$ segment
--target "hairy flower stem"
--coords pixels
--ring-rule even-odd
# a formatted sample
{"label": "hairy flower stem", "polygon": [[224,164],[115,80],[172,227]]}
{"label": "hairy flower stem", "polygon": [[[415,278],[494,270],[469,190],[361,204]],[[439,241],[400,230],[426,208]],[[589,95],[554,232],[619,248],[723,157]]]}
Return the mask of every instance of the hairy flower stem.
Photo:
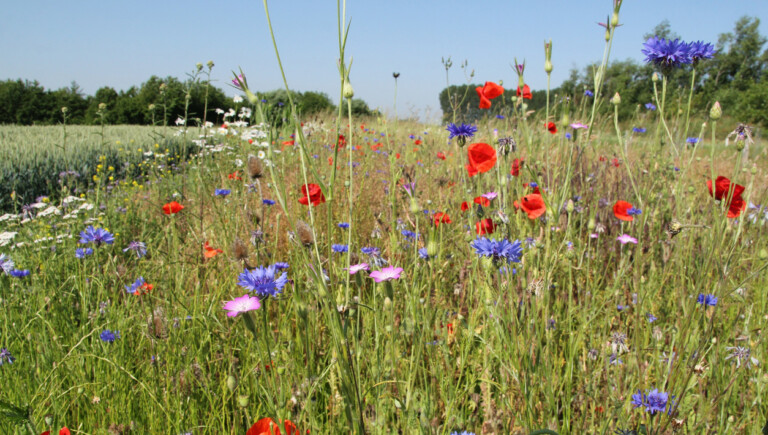
{"label": "hairy flower stem", "polygon": [[[667,78],[664,74],[662,82],[662,96],[660,101],[659,99],[658,92],[656,82],[653,83],[654,90],[654,94],[658,110],[661,123],[664,127],[672,149],[674,150],[676,156],[679,156],[679,152],[676,146],[672,135],[665,120],[664,109],[666,93],[667,83]],[[657,132],[656,136],[658,136],[658,124],[657,127]]]}
{"label": "hairy flower stem", "polygon": [[687,105],[686,110],[685,123],[684,132],[682,138],[684,140],[686,140],[688,132],[689,126],[690,111],[691,107],[693,90],[695,85],[696,71],[695,66],[692,71],[691,83],[689,93]]}

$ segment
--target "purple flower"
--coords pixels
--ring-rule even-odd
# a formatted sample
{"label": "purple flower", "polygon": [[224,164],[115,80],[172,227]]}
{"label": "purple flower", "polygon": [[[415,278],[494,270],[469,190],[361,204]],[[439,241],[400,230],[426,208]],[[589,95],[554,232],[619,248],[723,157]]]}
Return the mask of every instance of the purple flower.
{"label": "purple flower", "polygon": [[594,93],[590,90],[585,90],[584,92],[584,96],[589,97],[594,97]]}
{"label": "purple flower", "polygon": [[120,335],[119,331],[115,330],[116,331],[110,331],[109,329],[105,329],[100,335],[100,339],[105,342],[110,343],[114,343],[118,337],[120,339]]}
{"label": "purple flower", "polygon": [[103,244],[112,244],[114,241],[114,236],[107,231],[101,228],[95,228],[92,226],[88,226],[85,230],[80,233],[81,240],[78,242],[82,244],[94,243],[97,247]]}
{"label": "purple flower", "polygon": [[134,294],[147,283],[145,281],[140,275],[140,277],[136,279],[136,281],[129,286],[127,285],[125,286],[126,292],[130,294]]}
{"label": "purple flower", "polygon": [[7,348],[4,348],[0,349],[0,366],[1,366],[5,364],[13,364],[16,360]]}
{"label": "purple flower", "polygon": [[350,224],[345,222],[340,222],[342,223],[338,223],[337,226],[342,229],[348,229],[350,226]]}
{"label": "purple flower", "polygon": [[8,274],[16,278],[23,278],[31,274],[29,270],[22,270],[14,269]]}
{"label": "purple flower", "polygon": [[709,59],[713,57],[715,53],[714,46],[710,43],[705,43],[702,41],[695,41],[688,44],[690,54],[692,61],[694,65],[702,59]]}
{"label": "purple flower", "polygon": [[654,36],[650,38],[644,43],[644,47],[641,52],[646,55],[646,62],[652,63],[661,68],[663,73],[667,73],[672,69],[692,62],[690,46],[684,42],[678,39],[674,40],[668,40]]}
{"label": "purple flower", "polygon": [[277,272],[275,265],[271,265],[266,268],[262,266],[252,270],[245,269],[239,276],[238,285],[256,293],[261,297],[265,297],[269,296],[276,297],[281,291],[288,281],[286,272],[280,276],[276,276]]}
{"label": "purple flower", "polygon": [[589,127],[583,123],[577,122],[575,123],[570,124],[570,127],[574,129],[586,129]]}
{"label": "purple flower", "polygon": [[0,254],[0,269],[6,274],[10,274],[14,269],[15,263],[8,257],[4,254]]}
{"label": "purple flower", "polygon": [[688,137],[686,140],[687,143],[690,144],[695,144],[699,142],[699,139],[695,137]]}
{"label": "purple flower", "polygon": [[482,257],[490,257],[494,262],[519,263],[522,255],[522,247],[519,240],[514,241],[489,239],[484,237],[475,239],[471,245],[476,251],[476,254]]}
{"label": "purple flower", "polygon": [[638,244],[636,243],[638,243],[637,239],[632,237],[627,234],[623,234],[617,238],[617,241],[621,242],[623,246],[624,245],[628,243]]}
{"label": "purple flower", "polygon": [[491,200],[495,199],[498,195],[498,193],[496,192],[488,192],[481,195],[481,196],[489,200]]}
{"label": "purple flower", "polygon": [[358,263],[360,264],[352,265],[349,267],[349,271],[350,275],[353,275],[360,271],[364,270],[367,271],[369,270],[369,265],[366,263]]}
{"label": "purple flower", "polygon": [[657,321],[657,317],[655,317],[652,313],[648,313],[646,314],[648,319],[649,323],[653,323],[656,319]]}
{"label": "purple flower", "polygon": [[343,253],[348,252],[348,246],[343,244],[333,244],[332,246],[332,250],[337,253]]}
{"label": "purple flower", "polygon": [[234,317],[241,313],[243,313],[254,310],[258,310],[261,306],[260,301],[258,297],[252,297],[247,294],[224,303],[223,309],[228,311],[226,316]]}
{"label": "purple flower", "polygon": [[659,412],[671,414],[674,400],[670,400],[669,394],[665,392],[661,392],[656,389],[651,390],[646,390],[646,393],[642,393],[639,389],[637,393],[632,395],[631,401],[634,408],[644,407],[645,411],[652,415]]}
{"label": "purple flower", "polygon": [[221,196],[225,197],[231,193],[231,190],[229,189],[215,189],[214,195],[217,196]]}
{"label": "purple flower", "polygon": [[126,252],[130,250],[136,252],[138,258],[141,258],[145,256],[147,252],[147,248],[145,244],[141,242],[137,241],[133,241],[129,243],[127,248],[123,249],[123,252]]}
{"label": "purple flower", "polygon": [[698,303],[705,306],[716,306],[718,301],[718,298],[712,294],[703,295],[705,294],[699,294],[697,298],[697,303]]}
{"label": "purple flower", "polygon": [[271,206],[275,204],[276,202],[274,200],[268,199],[263,199],[262,201],[264,205]]}
{"label": "purple flower", "polygon": [[91,248],[77,248],[75,251],[75,257],[79,259],[83,259],[87,256],[89,256],[93,254],[93,249]]}
{"label": "purple flower", "polygon": [[245,83],[245,79],[243,74],[239,74],[235,79],[232,79],[233,86],[240,89]]}
{"label": "purple flower", "polygon": [[470,124],[463,124],[457,125],[452,123],[447,126],[446,130],[449,132],[449,140],[454,138],[458,138],[457,140],[460,145],[463,145],[466,141],[467,138],[471,138],[478,131],[477,127]]}
{"label": "purple flower", "polygon": [[375,271],[370,273],[370,277],[373,278],[376,283],[393,280],[400,279],[403,269],[398,267],[390,266],[385,268],[384,268],[379,271]]}
{"label": "purple flower", "polygon": [[646,131],[646,129],[641,127],[634,127],[633,130],[633,132],[638,133],[645,133]]}
{"label": "purple flower", "polygon": [[654,104],[649,102],[650,103],[646,103],[645,106],[646,109],[651,111],[655,111],[657,108]]}

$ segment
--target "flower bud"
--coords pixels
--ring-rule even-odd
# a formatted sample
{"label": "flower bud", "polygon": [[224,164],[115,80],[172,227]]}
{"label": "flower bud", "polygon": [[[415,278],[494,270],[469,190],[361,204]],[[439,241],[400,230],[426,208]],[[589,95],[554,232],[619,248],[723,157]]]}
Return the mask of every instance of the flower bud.
{"label": "flower bud", "polygon": [[246,395],[242,395],[237,397],[237,402],[239,407],[244,408],[248,407],[249,403],[249,397]]}
{"label": "flower bud", "polygon": [[237,385],[237,380],[234,376],[230,375],[229,375],[226,380],[226,385],[228,389],[232,392],[236,389]]}
{"label": "flower bud", "polygon": [[614,28],[618,26],[619,24],[619,18],[618,11],[615,11],[615,9],[612,15],[610,23],[612,28]]}
{"label": "flower bud", "polygon": [[384,298],[383,304],[385,309],[389,309],[390,308],[392,304],[392,300],[388,296]]}
{"label": "flower bud", "polygon": [[660,78],[657,72],[654,72],[652,76],[652,82],[658,82]]}
{"label": "flower bud", "polygon": [[549,74],[552,72],[553,68],[551,61],[546,60],[545,63],[544,69],[547,74]]}
{"label": "flower bud", "polygon": [[98,107],[98,110],[102,111],[107,109],[107,104],[105,103],[99,103]]}
{"label": "flower bud", "polygon": [[416,213],[420,212],[422,210],[416,198],[411,198],[410,205],[410,212],[415,214]]}
{"label": "flower bud", "polygon": [[201,63],[197,63],[196,66],[197,71],[201,71],[203,67],[203,64]]}
{"label": "flower bud", "polygon": [[592,231],[596,228],[596,222],[594,218],[590,218],[588,222],[588,228],[591,232]]}
{"label": "flower bud", "polygon": [[504,80],[500,79],[498,81],[499,86],[503,86],[503,81]]}
{"label": "flower bud", "polygon": [[761,260],[763,260],[768,259],[768,251],[764,248],[760,250],[758,255]]}
{"label": "flower bud", "polygon": [[430,240],[427,244],[427,255],[431,257],[437,256],[438,252],[438,244],[434,241]]}
{"label": "flower bud", "polygon": [[709,115],[711,120],[716,120],[720,119],[722,115],[722,111],[720,103],[719,102],[715,102],[710,111]]}
{"label": "flower bud", "polygon": [[155,105],[153,104],[149,104],[148,106],[148,110],[150,111],[154,111],[155,107]]}
{"label": "flower bud", "polygon": [[617,91],[613,97],[612,96],[611,102],[613,105],[618,106],[621,102],[621,98],[619,93]]}
{"label": "flower bud", "polygon": [[566,212],[570,214],[571,213],[574,211],[575,207],[575,205],[572,199],[569,199],[566,204]]}
{"label": "flower bud", "polygon": [[745,141],[737,141],[736,144],[736,149],[737,151],[741,151],[744,149],[745,145]]}
{"label": "flower bud", "polygon": [[354,90],[349,81],[345,81],[343,88],[343,94],[344,98],[351,99],[354,95]]}
{"label": "flower bud", "polygon": [[750,170],[750,172],[752,175],[756,175],[757,173],[757,167],[754,165],[753,165]]}
{"label": "flower bud", "polygon": [[62,113],[66,114],[68,111],[69,110],[68,107],[64,106],[61,109]]}
{"label": "flower bud", "polygon": [[609,27],[607,27],[605,33],[605,41],[608,42],[610,41],[611,34],[610,33]]}
{"label": "flower bud", "polygon": [[207,65],[208,69],[212,69],[214,66],[214,62],[211,60],[210,59],[207,63]]}

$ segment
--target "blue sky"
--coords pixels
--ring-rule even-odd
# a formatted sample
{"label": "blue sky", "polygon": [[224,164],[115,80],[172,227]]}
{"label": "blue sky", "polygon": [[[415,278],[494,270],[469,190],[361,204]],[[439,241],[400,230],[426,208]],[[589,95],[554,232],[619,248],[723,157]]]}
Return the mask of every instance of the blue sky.
{"label": "blue sky", "polygon": [[[6,2],[0,21],[0,79],[37,79],[45,88],[61,88],[75,80],[88,95],[100,87],[109,86],[119,90],[140,84],[152,75],[184,77],[199,62],[215,61],[213,79],[232,96],[235,91],[227,86],[233,69],[243,68],[251,86],[261,91],[283,87],[269,33],[262,1],[155,1],[72,1],[64,2],[42,1]],[[447,84],[441,58],[450,56],[454,65],[450,72],[451,85],[466,82],[459,65],[466,59],[469,70],[475,70],[474,83],[504,80],[509,88],[517,77],[510,66],[515,58],[527,61],[526,80],[534,90],[546,87],[543,42],[553,39],[553,88],[565,79],[573,66],[580,69],[603,56],[604,30],[596,25],[612,11],[612,0],[471,1],[435,0],[348,1],[347,16],[352,21],[346,55],[354,57],[351,78],[357,96],[391,114],[395,87],[391,72],[398,71],[398,113],[401,117],[415,112],[423,117],[429,109],[433,120],[439,113],[438,93]],[[337,102],[339,92],[336,2],[327,0],[271,0],[270,13],[290,87],[300,91],[323,91]],[[732,31],[735,21],[743,15],[768,17],[768,4],[765,0],[703,1],[625,0],[611,58],[641,60],[642,37],[665,18],[683,39],[716,42],[720,33]],[[764,21],[759,30],[768,35]]]}

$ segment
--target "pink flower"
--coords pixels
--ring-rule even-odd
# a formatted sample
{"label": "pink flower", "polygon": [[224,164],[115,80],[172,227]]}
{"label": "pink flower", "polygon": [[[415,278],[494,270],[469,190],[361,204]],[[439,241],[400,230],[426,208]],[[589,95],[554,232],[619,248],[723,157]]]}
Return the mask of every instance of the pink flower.
{"label": "pink flower", "polygon": [[373,278],[376,283],[392,280],[399,279],[403,270],[402,268],[390,266],[379,271],[375,271],[370,273],[370,277]]}
{"label": "pink flower", "polygon": [[258,297],[251,297],[246,294],[241,297],[228,301],[224,304],[223,309],[229,311],[226,316],[234,317],[241,313],[259,309],[261,305]]}
{"label": "pink flower", "polygon": [[370,266],[366,263],[359,263],[361,264],[351,265],[349,268],[349,272],[352,276],[358,272],[363,270],[368,271]]}
{"label": "pink flower", "polygon": [[570,124],[570,127],[574,129],[587,129],[588,127],[588,126],[579,122],[574,123]]}
{"label": "pink flower", "polygon": [[629,243],[637,244],[638,240],[637,239],[632,237],[627,234],[623,234],[617,238],[617,242],[618,241],[622,243],[622,245]]}
{"label": "pink flower", "polygon": [[493,200],[494,199],[498,196],[497,192],[489,192],[482,195],[481,196],[489,200]]}

